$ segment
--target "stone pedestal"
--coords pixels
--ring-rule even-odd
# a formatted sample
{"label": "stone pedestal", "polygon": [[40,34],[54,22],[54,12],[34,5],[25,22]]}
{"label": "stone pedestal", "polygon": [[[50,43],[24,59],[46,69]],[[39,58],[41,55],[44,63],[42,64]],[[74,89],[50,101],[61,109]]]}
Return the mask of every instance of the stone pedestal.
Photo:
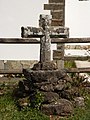
{"label": "stone pedestal", "polygon": [[22,87],[23,85],[23,93],[25,93],[24,96],[30,96],[30,103],[32,107],[35,107],[41,110],[44,114],[49,115],[70,115],[73,111],[73,106],[71,102],[65,99],[61,99],[61,94],[60,94],[63,90],[67,89],[67,85],[69,80],[68,80],[69,78],[66,73],[65,70],[58,70],[56,64],[55,64],[52,62],[47,62],[47,63],[40,64],[42,63],[35,64],[33,68],[31,69],[24,69],[23,72],[27,80],[22,82],[21,85]]}

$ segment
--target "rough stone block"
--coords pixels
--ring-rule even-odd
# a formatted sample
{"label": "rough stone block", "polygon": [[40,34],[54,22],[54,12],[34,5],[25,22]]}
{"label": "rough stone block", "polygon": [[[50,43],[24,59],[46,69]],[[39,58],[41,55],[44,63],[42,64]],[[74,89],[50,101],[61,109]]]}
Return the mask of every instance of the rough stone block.
{"label": "rough stone block", "polygon": [[37,70],[39,71],[35,70],[37,71],[29,69],[24,69],[23,71],[24,75],[26,78],[26,79],[30,80],[29,79],[33,82],[38,82],[36,83],[45,82],[50,82],[51,83],[56,82],[61,78],[65,77],[66,76],[66,72],[62,70],[45,70],[47,71],[43,70]]}
{"label": "rough stone block", "polygon": [[53,50],[53,59],[56,60],[63,60],[64,58],[64,51],[60,50]]}
{"label": "rough stone block", "polygon": [[53,85],[48,82],[43,82],[41,83],[34,83],[35,88],[36,86],[40,91],[51,92],[49,91],[54,91],[54,89]]}
{"label": "rough stone block", "polygon": [[35,60],[21,60],[20,62],[22,66],[22,68],[27,69],[28,68],[32,68],[34,64],[35,64],[39,61]]}
{"label": "rough stone block", "polygon": [[64,6],[65,5],[61,3],[59,4],[44,4],[44,10],[63,10]]}
{"label": "rough stone block", "polygon": [[4,69],[4,60],[0,60],[0,69]]}
{"label": "rough stone block", "polygon": [[57,93],[53,92],[42,92],[42,93],[44,97],[44,102],[47,103],[51,103],[57,101],[59,99],[59,95]]}
{"label": "rough stone block", "polygon": [[51,11],[52,19],[64,19],[64,11],[62,10],[58,11]]}
{"label": "rough stone block", "polygon": [[54,70],[58,69],[56,63],[54,62],[44,62],[42,66],[42,70]]}
{"label": "rough stone block", "polygon": [[59,70],[64,69],[64,60],[56,60],[57,65]]}
{"label": "rough stone block", "polygon": [[5,62],[5,69],[9,69],[7,70],[13,69],[17,69],[22,70],[23,69],[32,68],[34,64],[38,62],[37,60],[20,60],[22,61],[18,60],[16,61],[14,60],[7,60],[9,61]]}
{"label": "rough stone block", "polygon": [[49,0],[49,3],[65,3],[65,0]]}
{"label": "rough stone block", "polygon": [[34,65],[32,69],[33,70],[56,70],[57,68],[57,66],[55,62],[51,61],[49,62],[38,63],[34,64]]}
{"label": "rough stone block", "polygon": [[64,26],[64,19],[52,19],[51,26]]}
{"label": "rough stone block", "polygon": [[21,61],[8,60],[5,64],[5,69],[9,69],[7,70],[14,69],[18,69],[22,70],[22,66],[20,62]]}
{"label": "rough stone block", "polygon": [[21,36],[26,38],[34,36],[32,37],[38,37],[43,36],[43,30],[41,28],[31,27],[21,27]]}
{"label": "rough stone block", "polygon": [[59,100],[52,104],[46,104],[42,105],[41,110],[44,114],[49,115],[54,115],[54,114],[63,116],[67,116],[73,113],[73,106],[71,102],[65,99],[59,99]]}

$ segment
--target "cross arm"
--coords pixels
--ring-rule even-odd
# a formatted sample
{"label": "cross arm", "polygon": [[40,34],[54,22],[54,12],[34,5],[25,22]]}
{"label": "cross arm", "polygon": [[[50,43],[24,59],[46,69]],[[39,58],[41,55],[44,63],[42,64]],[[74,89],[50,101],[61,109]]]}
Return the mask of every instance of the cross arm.
{"label": "cross arm", "polygon": [[[21,37],[26,38],[30,38],[34,37],[39,38],[43,36],[44,36],[44,32],[42,28],[40,27],[41,28],[31,27],[21,27]],[[69,35],[69,28],[65,27],[60,27],[62,26],[56,27],[50,26],[49,30],[50,32],[50,37],[53,38],[67,38]]]}
{"label": "cross arm", "polygon": [[44,36],[43,31],[43,29],[42,28],[30,27],[21,27],[21,37],[26,38],[30,38],[34,37],[39,38],[43,36]]}

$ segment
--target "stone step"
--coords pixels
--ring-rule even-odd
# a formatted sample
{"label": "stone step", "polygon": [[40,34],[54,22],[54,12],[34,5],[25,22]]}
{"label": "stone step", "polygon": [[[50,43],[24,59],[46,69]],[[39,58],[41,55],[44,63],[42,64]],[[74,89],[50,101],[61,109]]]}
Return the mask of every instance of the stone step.
{"label": "stone step", "polygon": [[65,3],[65,0],[49,0],[49,3]]}
{"label": "stone step", "polygon": [[59,10],[57,11],[56,9],[55,11],[51,11],[52,19],[64,19],[64,10]]}
{"label": "stone step", "polygon": [[52,19],[51,26],[64,26],[64,19]]}
{"label": "stone step", "polygon": [[[49,115],[56,115],[54,114],[61,116],[67,116],[73,113],[73,108],[74,110],[73,105],[69,100],[65,99],[59,99],[54,102],[49,104],[44,104],[41,106],[41,110],[44,114]],[[49,119],[52,120],[60,120],[58,119]]]}
{"label": "stone step", "polygon": [[51,3],[49,4],[44,4],[44,10],[62,10],[64,8],[64,4],[62,3],[54,4],[56,3]]}

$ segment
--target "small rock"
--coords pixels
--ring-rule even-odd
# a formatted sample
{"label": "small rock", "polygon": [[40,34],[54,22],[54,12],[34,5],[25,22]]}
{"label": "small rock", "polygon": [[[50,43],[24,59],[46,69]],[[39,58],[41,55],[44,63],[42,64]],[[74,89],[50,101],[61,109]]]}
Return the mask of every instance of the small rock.
{"label": "small rock", "polygon": [[67,75],[64,77],[64,80],[66,80],[66,82],[70,82],[71,84],[72,80],[71,77]]}
{"label": "small rock", "polygon": [[4,95],[4,92],[0,91],[0,96]]}
{"label": "small rock", "polygon": [[51,103],[57,101],[59,99],[59,95],[57,93],[53,92],[42,92],[44,96],[44,102],[47,103]]}
{"label": "small rock", "polygon": [[74,97],[74,102],[76,107],[84,107],[85,105],[84,98],[82,97],[76,97],[75,99]]}
{"label": "small rock", "polygon": [[45,92],[49,91],[47,92],[54,91],[53,85],[51,84],[46,85],[48,84],[41,86],[40,90],[47,91]]}
{"label": "small rock", "polygon": [[63,84],[59,84],[55,86],[54,89],[56,91],[60,91],[64,89],[65,85]]}
{"label": "small rock", "polygon": [[56,115],[67,116],[73,113],[73,106],[71,102],[65,99],[59,99],[59,100],[51,104],[46,104],[42,105],[41,110],[44,114],[49,115]]}
{"label": "small rock", "polygon": [[18,100],[18,105],[21,107],[25,107],[29,105],[30,103],[29,97],[25,97],[27,98],[22,98]]}

